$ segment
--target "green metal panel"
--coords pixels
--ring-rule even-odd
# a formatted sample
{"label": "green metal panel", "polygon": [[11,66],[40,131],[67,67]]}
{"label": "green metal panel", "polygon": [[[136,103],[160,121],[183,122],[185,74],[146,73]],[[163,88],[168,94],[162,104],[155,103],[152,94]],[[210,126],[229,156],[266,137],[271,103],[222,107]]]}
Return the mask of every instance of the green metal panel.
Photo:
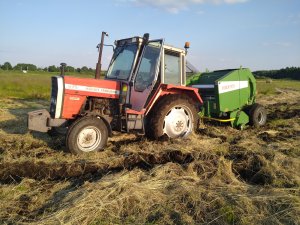
{"label": "green metal panel", "polygon": [[254,77],[251,72],[247,69],[241,69],[237,70],[232,70],[227,74],[217,80],[218,84],[219,106],[220,106],[219,110],[223,112],[234,111],[232,110],[243,108],[245,105],[252,104],[253,98],[255,94],[255,90],[252,90],[255,83],[255,81],[252,85]]}
{"label": "green metal panel", "polygon": [[239,80],[239,73],[235,70],[233,70],[216,80],[216,88],[218,99],[219,107],[219,111],[223,112],[227,112],[232,111],[239,108],[240,106],[240,102],[239,89],[237,89],[238,84]]}
{"label": "green metal panel", "polygon": [[237,122],[232,125],[236,126],[248,122],[248,118],[246,114],[240,110],[243,108],[254,103],[255,102],[256,86],[256,82],[254,77],[249,69],[244,69],[234,69],[217,71],[209,73],[205,73],[191,78],[188,84],[191,86],[199,88],[199,92],[204,102],[204,115],[207,117],[219,117],[224,115],[225,112],[231,114],[230,117],[237,112],[241,112],[239,115],[241,114],[240,118]]}
{"label": "green metal panel", "polygon": [[229,70],[224,70],[216,71],[208,73],[203,73],[199,78],[198,82],[202,84],[214,84],[215,82],[216,81],[222,78],[222,77],[226,77],[227,75],[233,71],[235,70],[233,69],[227,69]]}
{"label": "green metal panel", "polygon": [[189,77],[186,81],[186,86],[190,86],[194,84],[199,84],[199,79],[201,75],[202,74],[194,74],[193,76]]}
{"label": "green metal panel", "polygon": [[248,122],[249,124],[249,116],[243,111],[234,111],[230,113],[230,118],[234,118],[236,119],[232,121],[231,124],[234,127],[240,127],[242,129]]}

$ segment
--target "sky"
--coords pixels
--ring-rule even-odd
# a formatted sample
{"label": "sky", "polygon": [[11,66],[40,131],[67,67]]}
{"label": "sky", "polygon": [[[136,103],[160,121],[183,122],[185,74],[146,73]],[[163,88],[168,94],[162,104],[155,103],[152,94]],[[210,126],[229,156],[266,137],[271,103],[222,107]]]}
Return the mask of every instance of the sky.
{"label": "sky", "polygon": [[[113,44],[115,40],[135,36],[141,36],[145,33],[150,33],[150,39],[164,38],[166,44],[183,48],[185,42],[190,41],[190,47],[187,58],[199,71],[245,67],[255,70],[277,69],[294,66],[300,67],[300,0],[294,0],[100,0],[0,0],[0,64],[9,61],[13,66],[19,63],[31,63],[41,67],[52,65],[58,66],[61,62],[77,67],[87,66],[95,68],[98,55],[96,47],[100,40],[102,31],[108,32],[110,36],[105,38],[105,44]],[[112,55],[112,47],[106,47],[103,54],[103,68],[106,68]]]}

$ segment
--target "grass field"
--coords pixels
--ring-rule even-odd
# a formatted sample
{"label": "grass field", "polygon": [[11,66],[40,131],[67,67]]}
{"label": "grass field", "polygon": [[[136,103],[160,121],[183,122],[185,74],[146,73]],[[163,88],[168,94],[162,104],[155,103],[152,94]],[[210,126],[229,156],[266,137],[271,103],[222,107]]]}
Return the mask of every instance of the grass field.
{"label": "grass field", "polygon": [[75,156],[65,152],[64,137],[52,139],[45,134],[29,133],[26,127],[26,113],[32,110],[49,107],[49,90],[50,74],[25,74],[17,73],[7,74],[1,71],[0,79],[0,224],[7,224],[163,224],[300,224],[300,82],[287,80],[273,80],[271,84],[263,80],[258,80],[258,101],[268,109],[268,124],[261,128],[250,128],[240,131],[227,126],[214,123],[206,124],[188,139],[157,141],[153,141],[131,134],[114,133],[104,151],[81,156]]}
{"label": "grass field", "polygon": [[263,79],[259,79],[258,81],[257,79],[257,88],[259,93],[265,95],[271,94],[275,94],[278,88],[280,89],[284,89],[300,91],[300,81],[292,80],[276,80],[266,79],[268,80]]}
{"label": "grass field", "polygon": [[[47,100],[50,98],[51,80],[51,76],[55,76],[60,73],[52,73],[40,71],[29,72],[25,74],[20,71],[6,71],[0,70],[0,98],[4,98],[9,97],[9,98],[32,99],[42,99]],[[257,84],[258,92],[262,94],[274,94],[277,88],[283,88],[287,89],[300,91],[300,81],[288,80],[273,80],[270,84],[264,79],[258,79]],[[66,75],[70,75],[78,77],[84,77],[93,78],[93,75],[89,74],[71,73],[66,73]]]}
{"label": "grass field", "polygon": [[[10,98],[33,99],[44,99],[48,100],[50,98],[51,80],[51,76],[55,76],[60,73],[53,73],[38,71],[29,72],[25,74],[20,71],[6,71],[0,70],[0,98],[4,98],[8,97]],[[94,76],[90,74],[66,73],[66,75],[71,74],[77,77],[87,77],[91,78]]]}

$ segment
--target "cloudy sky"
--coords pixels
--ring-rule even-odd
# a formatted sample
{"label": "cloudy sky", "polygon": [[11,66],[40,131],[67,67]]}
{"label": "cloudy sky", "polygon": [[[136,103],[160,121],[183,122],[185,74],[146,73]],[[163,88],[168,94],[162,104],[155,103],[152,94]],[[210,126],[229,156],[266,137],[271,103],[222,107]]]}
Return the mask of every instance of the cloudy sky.
{"label": "cloudy sky", "polygon": [[[14,65],[18,63],[32,63],[42,67],[63,62],[78,67],[86,66],[94,67],[97,60],[96,46],[100,39],[101,31],[107,31],[110,35],[106,40],[106,44],[111,44],[117,39],[134,36],[141,36],[147,32],[151,39],[164,38],[166,43],[182,48],[186,41],[190,41],[191,45],[188,55],[188,60],[201,71],[241,67],[247,67],[253,70],[268,69],[277,69],[289,66],[300,66],[300,0],[294,0],[104,0],[100,1],[94,0],[0,0],[0,64],[9,61]],[[104,50],[104,66],[107,66],[113,50],[109,47]]]}

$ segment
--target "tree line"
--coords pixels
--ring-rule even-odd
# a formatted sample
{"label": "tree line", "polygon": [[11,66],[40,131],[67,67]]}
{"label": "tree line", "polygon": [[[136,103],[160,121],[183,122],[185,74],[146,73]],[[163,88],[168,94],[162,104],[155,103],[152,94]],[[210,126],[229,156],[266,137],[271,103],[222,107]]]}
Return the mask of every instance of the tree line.
{"label": "tree line", "polygon": [[[5,62],[4,64],[0,64],[0,68],[3,70],[7,70],[26,71],[37,71],[56,72],[60,72],[60,66],[51,65],[51,66],[46,67],[42,68],[32,64],[20,63],[14,66],[12,66],[10,62]],[[65,69],[66,72],[73,72],[82,73],[80,72],[89,73],[95,73],[95,69],[84,66],[80,68],[76,68],[72,66],[66,66]]]}
{"label": "tree line", "polygon": [[[283,69],[277,70],[266,70],[256,71],[252,73],[256,76],[254,77],[262,78],[267,77],[265,78],[280,79],[289,79],[300,80],[300,67],[288,67]],[[10,62],[5,62],[4,64],[0,64],[0,68],[3,70],[30,71],[37,71],[37,70],[49,72],[60,72],[60,66],[57,66],[53,65],[46,67],[42,68],[35,66],[37,65],[23,63],[19,63],[13,67]],[[90,73],[95,73],[95,69],[84,66],[80,68],[76,68],[72,66],[66,66],[65,68],[65,72]]]}
{"label": "tree line", "polygon": [[256,71],[252,73],[256,76],[255,77],[263,78],[265,77],[275,79],[289,79],[300,80],[300,67],[289,67],[282,69],[278,70],[274,70]]}

